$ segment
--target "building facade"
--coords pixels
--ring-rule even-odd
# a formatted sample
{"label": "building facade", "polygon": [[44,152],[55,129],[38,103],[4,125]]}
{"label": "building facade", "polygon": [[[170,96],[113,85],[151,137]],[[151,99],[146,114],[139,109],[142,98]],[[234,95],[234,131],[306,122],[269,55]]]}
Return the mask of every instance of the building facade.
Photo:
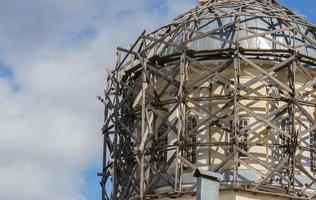
{"label": "building facade", "polygon": [[[103,199],[195,199],[197,183],[193,173],[197,169],[215,172],[222,175],[219,199],[227,200],[248,199],[313,199],[316,195],[316,55],[315,26],[309,23],[275,1],[271,0],[211,0],[199,2],[196,7],[174,19],[173,21],[151,33],[142,33],[130,48],[118,48],[117,64],[113,71],[109,71],[105,96],[98,98],[105,104],[104,143],[104,156],[101,186]],[[107,191],[105,184],[110,181],[112,186],[111,191]]]}

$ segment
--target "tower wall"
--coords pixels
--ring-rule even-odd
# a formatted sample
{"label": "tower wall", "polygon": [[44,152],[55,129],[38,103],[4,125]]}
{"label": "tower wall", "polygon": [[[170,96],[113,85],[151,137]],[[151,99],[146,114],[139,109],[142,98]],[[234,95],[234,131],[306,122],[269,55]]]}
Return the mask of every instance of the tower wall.
{"label": "tower wall", "polygon": [[[196,190],[196,181],[192,173],[197,168],[222,174],[223,179],[220,183],[221,198],[242,199],[267,199],[271,198],[310,199],[315,197],[316,147],[316,53],[315,27],[276,2],[265,0],[254,1],[250,0],[214,0],[203,3],[152,33],[143,33],[129,49],[119,48],[116,69],[110,72],[104,98],[99,98],[105,105],[105,123],[102,130],[104,135],[104,159],[101,185],[103,199],[138,199],[159,198],[192,198],[187,194],[194,194]],[[113,185],[111,192],[107,192],[105,185],[109,181]]]}

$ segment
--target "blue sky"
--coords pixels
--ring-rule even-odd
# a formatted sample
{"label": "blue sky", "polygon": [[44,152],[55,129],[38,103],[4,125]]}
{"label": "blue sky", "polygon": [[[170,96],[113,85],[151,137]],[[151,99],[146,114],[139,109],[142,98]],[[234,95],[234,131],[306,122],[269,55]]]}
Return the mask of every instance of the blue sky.
{"label": "blue sky", "polygon": [[316,2],[313,0],[298,0],[300,1],[294,0],[279,0],[278,2],[284,5],[289,8],[296,13],[296,14],[305,16],[307,18],[304,18],[310,22],[311,22],[315,23],[316,21],[315,8],[316,10]]}
{"label": "blue sky", "polygon": [[[195,4],[195,0],[61,0],[30,0],[26,1],[12,0],[2,0],[0,10],[0,110],[1,129],[0,146],[0,199],[21,200],[93,200],[100,199],[99,177],[95,175],[101,171],[102,137],[100,130],[102,126],[103,116],[103,107],[96,99],[96,95],[101,95],[104,88],[106,76],[105,69],[114,65],[116,46],[128,46],[145,29],[150,31],[168,22],[176,16],[189,9]],[[280,0],[280,2],[302,15],[306,15],[307,20],[316,23],[316,3],[312,0]]]}

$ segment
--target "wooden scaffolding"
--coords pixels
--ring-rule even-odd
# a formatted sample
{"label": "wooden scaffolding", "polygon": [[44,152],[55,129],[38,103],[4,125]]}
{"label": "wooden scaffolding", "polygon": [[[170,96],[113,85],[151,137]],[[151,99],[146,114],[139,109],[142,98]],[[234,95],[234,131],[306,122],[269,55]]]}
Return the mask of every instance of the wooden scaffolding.
{"label": "wooden scaffolding", "polygon": [[[221,189],[229,189],[281,196],[296,199],[312,199],[316,194],[316,175],[302,164],[301,157],[308,152],[316,153],[316,146],[310,143],[303,145],[299,138],[316,129],[315,117],[309,113],[316,108],[315,93],[316,76],[309,71],[316,70],[316,57],[301,52],[301,48],[316,48],[315,27],[276,2],[267,0],[211,0],[199,4],[188,12],[178,17],[170,23],[151,33],[143,32],[130,48],[118,48],[115,70],[108,71],[107,84],[104,97],[98,97],[105,106],[105,119],[102,131],[104,136],[103,172],[99,174],[102,178],[101,183],[103,200],[129,199],[133,198],[146,199],[162,195],[177,196],[195,191],[195,184],[190,188],[183,188],[181,179],[184,166],[193,169],[200,167],[184,156],[184,149],[190,146],[198,147],[200,146],[230,148],[229,154],[217,166],[210,166],[212,171],[222,173],[229,168],[232,173],[232,178],[221,183]],[[191,141],[190,137],[199,134],[207,128],[213,126],[230,133],[233,139],[222,142],[210,142]],[[276,162],[266,162],[245,149],[244,144],[249,147],[262,146],[268,148],[286,149],[283,156]],[[286,142],[278,143],[243,141],[238,139],[241,135],[254,133],[261,128],[265,128],[267,133],[283,138]],[[224,95],[211,95],[200,97],[192,97],[192,93],[210,80],[214,83],[226,88],[228,92]],[[244,16],[259,19],[276,19],[280,25],[269,30],[258,30],[245,26]],[[191,48],[190,44],[202,38],[207,38],[225,44],[222,48],[200,50]],[[205,118],[189,131],[185,128],[188,104]],[[270,109],[264,114],[254,112],[246,102],[266,102],[267,106],[273,102],[283,102],[274,109]],[[239,167],[242,163],[261,178],[257,182],[239,180]],[[233,18],[231,22],[222,21],[218,26],[206,31],[199,29],[196,24],[203,20],[220,20],[228,17]],[[164,145],[155,145],[155,138],[164,136],[158,133],[162,124],[166,125],[168,134],[172,134],[175,140]],[[241,42],[259,38],[272,43],[272,48],[246,48]],[[278,95],[263,95],[251,91],[251,86],[259,82],[264,86],[277,88]],[[256,72],[256,76],[246,82],[240,82],[240,76],[245,65]],[[167,195],[153,192],[155,187],[161,179],[172,189]],[[199,102],[222,102],[221,108],[214,111],[203,108]],[[255,119],[255,122],[240,126],[241,111]],[[189,70],[202,69],[199,80],[189,81]],[[288,119],[289,131],[283,130],[277,123],[284,115]],[[252,167],[248,162],[255,162],[266,169],[266,174]],[[211,68],[204,62],[211,62],[221,60],[220,64]],[[234,32],[232,37],[223,37],[217,33],[229,32]],[[233,71],[233,77],[226,77],[224,72],[229,68]],[[287,74],[287,81],[279,80],[279,72]],[[269,68],[260,66],[259,61],[272,63]],[[280,178],[280,184],[271,183],[272,177]],[[157,158],[164,152],[169,152],[167,159]],[[298,87],[296,77],[299,73],[302,84]],[[274,35],[286,35],[283,41],[277,39]],[[308,178],[298,181],[297,173]],[[167,120],[176,112],[176,121]],[[111,192],[106,185],[108,181],[112,182]],[[231,7],[231,12],[222,8],[226,6]],[[175,166],[170,173],[170,165]],[[305,32],[299,27],[304,27]],[[166,94],[169,98],[163,98]],[[241,31],[246,34],[240,35]]]}

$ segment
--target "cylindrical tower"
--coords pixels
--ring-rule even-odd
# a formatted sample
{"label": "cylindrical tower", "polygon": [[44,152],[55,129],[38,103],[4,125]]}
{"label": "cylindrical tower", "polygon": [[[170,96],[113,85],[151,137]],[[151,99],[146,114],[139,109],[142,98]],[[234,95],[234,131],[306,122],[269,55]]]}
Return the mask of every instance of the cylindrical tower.
{"label": "cylindrical tower", "polygon": [[[108,72],[107,85],[104,98],[98,98],[105,104],[104,143],[104,159],[101,185],[103,199],[167,199],[171,198],[188,199],[195,199],[197,181],[193,174],[194,170],[198,169],[222,174],[220,185],[220,199],[226,200],[241,199],[313,199],[316,194],[316,44],[314,26],[273,0],[202,0],[190,11],[179,16],[168,24],[151,33],[143,33],[130,48],[118,48],[117,63],[114,70]],[[111,192],[105,185],[111,181]]]}

